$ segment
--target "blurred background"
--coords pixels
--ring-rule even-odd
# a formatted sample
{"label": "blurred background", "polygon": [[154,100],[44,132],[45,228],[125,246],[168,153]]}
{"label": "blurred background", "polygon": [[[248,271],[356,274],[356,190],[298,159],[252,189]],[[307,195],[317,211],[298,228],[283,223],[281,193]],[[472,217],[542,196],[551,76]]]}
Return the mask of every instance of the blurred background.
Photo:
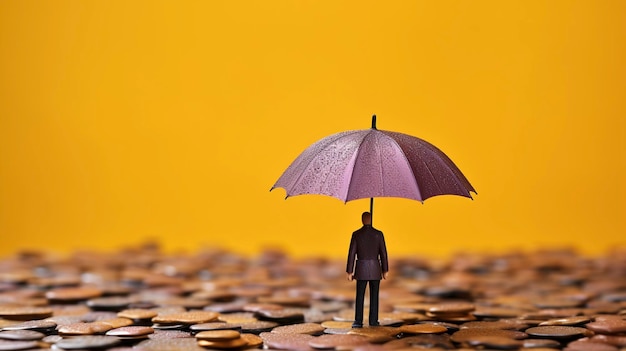
{"label": "blurred background", "polygon": [[324,196],[301,196],[285,199],[284,189],[269,190],[284,170],[309,144],[338,131],[369,128],[372,114],[378,115],[378,128],[406,133],[425,139],[443,150],[459,167],[479,193],[473,199],[450,196],[435,197],[422,203],[401,199],[377,199],[374,224],[385,233],[390,256],[419,255],[442,257],[459,252],[492,252],[566,246],[594,256],[626,243],[626,120],[626,3],[622,1],[358,1],[126,1],[5,0],[0,3],[0,256],[24,250],[46,250],[63,253],[79,249],[112,250],[153,240],[170,252],[190,252],[216,246],[250,255],[269,247],[283,249],[295,256],[345,257],[351,233],[360,226],[360,213],[369,208],[369,200],[343,202]]}

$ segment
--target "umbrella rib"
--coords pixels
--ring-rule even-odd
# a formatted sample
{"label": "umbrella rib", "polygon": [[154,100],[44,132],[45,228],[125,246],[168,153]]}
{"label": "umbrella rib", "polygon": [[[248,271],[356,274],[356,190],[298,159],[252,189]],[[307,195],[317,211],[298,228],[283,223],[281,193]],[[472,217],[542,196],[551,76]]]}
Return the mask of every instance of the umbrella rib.
{"label": "umbrella rib", "polygon": [[[453,175],[458,183],[463,184],[460,186],[465,192],[467,197],[472,198],[470,192],[477,193],[465,176],[461,172],[451,159],[441,150],[432,144],[422,139],[408,135],[396,132],[391,132],[389,133],[402,135],[411,138],[419,139],[423,144],[425,152],[433,154],[441,166],[446,168],[451,175]],[[439,180],[433,173],[430,168],[428,163],[421,158],[420,157],[421,162],[429,173],[435,184],[439,192],[443,194],[443,190]],[[427,200],[426,199],[439,194],[429,195],[421,201]],[[414,171],[412,167],[410,171]]]}
{"label": "umbrella rib", "polygon": [[378,174],[380,175],[380,182],[381,186],[382,194],[385,194],[385,185],[383,173],[383,165],[382,167],[383,160],[382,151],[380,147],[379,146],[378,139],[377,137],[376,142],[377,151],[379,159],[378,166],[379,164],[379,170]]}
{"label": "umbrella rib", "polygon": [[[418,196],[420,200],[419,201],[423,203],[423,201],[421,191],[419,185],[417,181],[417,177],[406,155],[405,151],[402,147],[393,137],[389,136],[390,140],[397,145],[398,149],[402,151],[401,153],[402,157],[405,161],[412,176],[418,195]],[[432,177],[432,172],[428,170],[431,175]]]}
{"label": "umbrella rib", "polygon": [[354,177],[355,168],[354,164],[356,164],[356,160],[358,159],[362,149],[361,146],[364,142],[367,137],[371,132],[373,130],[366,130],[367,132],[364,137],[360,140],[358,147],[356,149],[356,154],[354,158],[354,162],[350,176],[348,189],[345,197],[344,202],[347,202],[350,192],[351,192],[353,183],[352,180]]}
{"label": "umbrella rib", "polygon": [[454,163],[445,153],[438,148],[432,144],[428,143],[428,144],[432,149],[430,150],[438,155],[438,159],[442,161],[445,165],[456,178],[459,182],[463,184],[463,187],[466,191],[469,197],[471,198],[470,192],[477,193],[471,184],[456,165]]}
{"label": "umbrella rib", "polygon": [[[354,149],[358,152],[357,153],[353,158],[352,165],[351,163],[352,169],[350,175],[348,188],[343,196],[342,200],[346,203],[347,203],[348,199],[348,194],[350,193],[350,189],[352,185],[352,180],[354,172],[354,165],[356,162],[356,160],[360,151],[360,146],[365,138],[363,137],[359,143],[359,146]],[[363,132],[363,130],[355,130],[354,132],[349,135],[345,135],[345,137],[352,136],[353,134]]]}
{"label": "umbrella rib", "polygon": [[459,183],[463,184],[463,188],[470,199],[472,198],[470,191],[471,192],[477,193],[473,187],[469,182],[466,177],[462,174],[458,168],[454,163],[445,153],[435,146],[431,144],[428,144],[432,147],[431,151],[435,153],[439,156],[438,159],[443,163],[450,173],[452,173]]}
{"label": "umbrella rib", "polygon": [[[427,170],[434,181],[438,189],[438,192],[441,193],[442,191],[441,187],[437,179],[437,177],[435,177],[428,164],[424,161],[421,162],[423,163],[426,170]],[[426,200],[425,198],[424,200]]]}
{"label": "umbrella rib", "polygon": [[[299,183],[301,179],[309,168],[310,164],[315,160],[315,157],[311,157],[306,163],[306,167],[302,167],[302,171],[298,175],[296,179],[293,183],[294,185]],[[329,140],[328,142],[324,144],[321,150],[325,150],[327,146],[333,143],[338,139],[342,137],[344,135],[340,136],[336,139]],[[289,195],[289,190],[288,189],[286,198],[287,198],[291,195]],[[318,141],[319,142],[320,142],[328,138],[324,138]],[[344,132],[344,134],[347,134],[352,132]]]}

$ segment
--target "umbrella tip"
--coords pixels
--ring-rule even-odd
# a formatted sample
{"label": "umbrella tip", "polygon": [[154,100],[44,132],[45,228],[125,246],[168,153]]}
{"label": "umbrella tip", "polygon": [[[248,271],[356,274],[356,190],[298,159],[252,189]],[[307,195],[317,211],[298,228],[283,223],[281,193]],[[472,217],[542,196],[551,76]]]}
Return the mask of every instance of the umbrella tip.
{"label": "umbrella tip", "polygon": [[372,124],[371,128],[373,129],[377,129],[376,126],[376,117],[375,113],[372,117]]}

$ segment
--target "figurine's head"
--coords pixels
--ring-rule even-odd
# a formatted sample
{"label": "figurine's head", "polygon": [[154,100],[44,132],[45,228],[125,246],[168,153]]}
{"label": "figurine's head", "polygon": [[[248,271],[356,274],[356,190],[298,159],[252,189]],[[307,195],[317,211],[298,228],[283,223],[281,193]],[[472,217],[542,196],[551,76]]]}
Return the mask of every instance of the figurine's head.
{"label": "figurine's head", "polygon": [[372,217],[370,212],[363,212],[362,215],[362,221],[363,225],[371,225],[372,223]]}

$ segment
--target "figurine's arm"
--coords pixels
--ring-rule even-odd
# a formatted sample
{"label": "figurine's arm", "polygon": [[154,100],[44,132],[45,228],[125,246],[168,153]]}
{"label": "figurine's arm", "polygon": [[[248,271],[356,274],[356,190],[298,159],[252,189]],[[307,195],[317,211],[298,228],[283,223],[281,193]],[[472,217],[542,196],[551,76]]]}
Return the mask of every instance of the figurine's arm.
{"label": "figurine's arm", "polygon": [[380,240],[379,251],[379,255],[380,259],[383,279],[387,279],[387,274],[389,269],[388,264],[388,259],[385,241],[384,236],[381,231]]}
{"label": "figurine's arm", "polygon": [[346,270],[348,276],[348,280],[353,280],[354,276],[354,268],[356,253],[356,243],[355,234],[353,233],[350,243],[347,261],[347,265]]}

